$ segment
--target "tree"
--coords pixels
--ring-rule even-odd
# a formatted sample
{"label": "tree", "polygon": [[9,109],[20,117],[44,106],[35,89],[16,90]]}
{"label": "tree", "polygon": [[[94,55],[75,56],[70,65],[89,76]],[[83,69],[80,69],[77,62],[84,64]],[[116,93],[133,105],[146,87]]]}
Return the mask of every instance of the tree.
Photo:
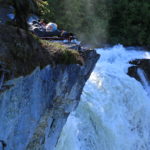
{"label": "tree", "polygon": [[27,30],[28,26],[27,25],[27,19],[30,13],[31,13],[35,12],[37,7],[35,6],[37,6],[35,0],[12,0],[12,6],[14,7],[15,13],[15,20],[18,27],[22,28]]}

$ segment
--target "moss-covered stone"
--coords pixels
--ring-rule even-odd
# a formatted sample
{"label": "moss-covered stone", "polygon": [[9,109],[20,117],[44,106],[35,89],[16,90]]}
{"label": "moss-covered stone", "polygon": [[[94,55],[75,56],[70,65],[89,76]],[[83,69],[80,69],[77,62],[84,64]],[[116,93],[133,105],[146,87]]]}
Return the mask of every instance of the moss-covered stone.
{"label": "moss-covered stone", "polygon": [[83,60],[82,56],[78,52],[74,50],[70,50],[66,47],[58,43],[54,43],[41,40],[37,37],[28,32],[18,28],[7,25],[0,25],[1,30],[0,31],[0,62],[1,62],[0,66],[10,71],[7,74],[5,80],[8,80],[13,77],[17,77],[22,75],[26,75],[33,71],[38,65],[42,68],[47,65],[51,64],[54,66],[58,64],[83,64]]}

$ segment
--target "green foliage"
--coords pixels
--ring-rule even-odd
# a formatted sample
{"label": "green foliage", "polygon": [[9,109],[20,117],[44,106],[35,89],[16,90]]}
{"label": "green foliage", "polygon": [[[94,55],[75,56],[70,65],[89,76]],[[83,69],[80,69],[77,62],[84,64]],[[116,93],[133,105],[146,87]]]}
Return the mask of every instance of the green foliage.
{"label": "green foliage", "polygon": [[38,7],[38,13],[42,19],[43,19],[48,22],[48,20],[50,19],[49,16],[50,18],[52,11],[51,13],[49,5],[47,1],[37,0],[36,1],[36,3]]}
{"label": "green foliage", "polygon": [[149,27],[150,21],[150,1],[148,0],[90,0],[54,0],[47,0],[48,4],[46,4],[44,11],[50,10],[50,13],[42,13],[42,17],[46,18],[47,21],[55,22],[60,26],[58,27],[71,32],[76,33],[80,39],[80,40],[85,41],[89,43],[96,44],[105,44],[107,43],[112,44],[121,43],[125,45],[140,45],[145,46],[150,45],[150,31]]}
{"label": "green foliage", "polygon": [[150,33],[149,25],[150,23],[150,3],[149,1],[139,0],[126,0],[114,2],[116,1],[114,0],[112,4],[112,8],[111,13],[112,14],[110,18],[109,25],[109,42],[114,44],[119,42],[125,45],[132,45],[149,46],[150,44],[150,39],[149,41]]}
{"label": "green foliage", "polygon": [[101,41],[101,43],[106,41],[107,35],[107,24],[108,18],[107,20],[108,15],[106,11],[106,4],[104,0],[99,0],[101,1],[95,0],[68,0],[47,0],[48,2],[46,9],[49,8],[51,14],[44,16],[42,16],[48,20],[46,21],[56,22],[58,25],[60,29],[62,29],[67,30],[67,31],[76,33],[80,40],[92,43],[96,43],[100,41]]}
{"label": "green foliage", "polygon": [[[99,45],[108,44],[106,43],[113,44],[120,43],[128,46],[129,45],[150,46],[150,31],[149,27],[150,21],[150,0],[90,0],[49,0],[45,1],[39,0],[0,0],[0,3],[8,3],[13,5],[15,9],[16,17],[16,24],[22,28],[26,28],[26,18],[33,12],[38,12],[45,21],[50,22],[55,22],[58,24],[58,28],[66,30],[70,32],[76,33],[80,40],[90,44]],[[37,9],[36,5],[38,7],[38,11]]]}

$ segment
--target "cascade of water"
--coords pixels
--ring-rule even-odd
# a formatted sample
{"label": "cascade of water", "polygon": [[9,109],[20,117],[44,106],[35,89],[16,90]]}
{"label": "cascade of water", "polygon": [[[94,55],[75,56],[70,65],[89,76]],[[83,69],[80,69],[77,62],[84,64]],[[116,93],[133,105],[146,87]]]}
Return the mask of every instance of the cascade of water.
{"label": "cascade of water", "polygon": [[138,67],[137,72],[141,80],[143,85],[149,96],[150,96],[150,85],[146,76],[143,70],[139,68]]}
{"label": "cascade of water", "polygon": [[56,150],[150,150],[150,104],[149,97],[140,83],[126,74],[129,66],[128,62],[136,58],[142,58],[149,57],[150,55],[148,52],[136,51],[127,51],[122,45],[117,45],[112,48],[106,49],[97,49],[97,52],[101,54],[101,57],[96,66],[90,78],[86,84],[82,96],[81,101],[76,111],[71,114],[64,128],[57,145]]}

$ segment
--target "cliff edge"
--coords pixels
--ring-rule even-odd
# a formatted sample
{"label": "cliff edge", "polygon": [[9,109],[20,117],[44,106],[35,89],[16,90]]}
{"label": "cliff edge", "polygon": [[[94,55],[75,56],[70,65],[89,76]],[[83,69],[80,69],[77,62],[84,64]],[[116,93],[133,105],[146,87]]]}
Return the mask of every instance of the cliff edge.
{"label": "cliff edge", "polygon": [[[17,38],[22,34],[26,37],[23,30],[21,32],[14,28],[13,32],[7,32],[8,39],[0,34],[0,49],[1,53],[0,58],[1,66],[1,81],[5,73],[5,78],[2,83],[0,97],[0,147],[2,147],[6,150],[54,150],[63,127],[69,114],[77,107],[82,90],[94,67],[99,57],[99,55],[93,50],[87,50],[83,52],[76,52],[72,50],[66,50],[60,46],[49,45],[50,48],[42,47],[42,45],[38,45],[37,40],[33,39],[31,43],[32,49],[27,45],[26,41],[31,41],[31,39],[26,40]],[[14,30],[18,31],[17,37],[13,35],[17,34]],[[12,38],[12,42],[8,41]],[[21,45],[17,45],[21,41]],[[7,42],[10,45],[6,45]]]}

